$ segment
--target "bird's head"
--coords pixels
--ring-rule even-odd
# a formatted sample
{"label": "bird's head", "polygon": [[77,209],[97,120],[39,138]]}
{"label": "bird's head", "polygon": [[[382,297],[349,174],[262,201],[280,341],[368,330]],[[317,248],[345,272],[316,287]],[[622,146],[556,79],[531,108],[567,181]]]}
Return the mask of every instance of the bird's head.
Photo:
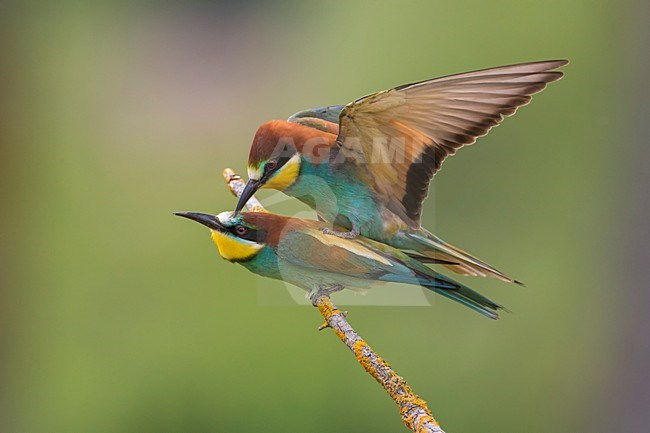
{"label": "bird's head", "polygon": [[231,261],[247,261],[253,259],[266,245],[268,231],[257,226],[255,218],[247,218],[248,214],[244,213],[236,215],[234,212],[223,212],[217,215],[191,212],[179,212],[174,215],[190,219],[208,227],[210,230],[212,239],[217,246],[220,254],[224,259]]}
{"label": "bird's head", "polygon": [[261,126],[254,137],[249,156],[247,168],[249,179],[235,209],[235,213],[239,212],[259,188],[267,188],[283,190],[294,183],[300,174],[301,156],[298,150],[290,127],[295,126],[279,121],[272,121]]}

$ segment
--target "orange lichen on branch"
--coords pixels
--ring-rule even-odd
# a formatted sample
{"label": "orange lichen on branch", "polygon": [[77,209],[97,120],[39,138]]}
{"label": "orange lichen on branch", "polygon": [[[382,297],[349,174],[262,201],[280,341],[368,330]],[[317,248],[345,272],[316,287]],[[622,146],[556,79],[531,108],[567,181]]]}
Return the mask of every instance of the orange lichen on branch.
{"label": "orange lichen on branch", "polygon": [[344,313],[332,304],[332,303],[328,296],[323,296],[314,300],[314,304],[319,310],[325,321],[328,327],[332,328],[337,335],[341,340],[345,342],[345,334],[337,327],[331,327],[330,322],[335,315],[343,315]]}
{"label": "orange lichen on branch", "polygon": [[353,351],[359,362],[367,372],[371,374],[385,389],[398,406],[404,422],[408,427],[415,431],[430,431],[421,429],[424,423],[431,423],[438,427],[440,425],[434,418],[429,410],[425,401],[411,390],[405,379],[394,372],[388,363],[376,354],[363,339],[358,339],[353,346]]}
{"label": "orange lichen on branch", "polygon": [[[412,391],[406,380],[393,371],[389,364],[376,354],[372,349],[356,332],[346,320],[346,312],[341,311],[331,302],[330,295],[344,287],[336,286],[322,289],[311,296],[312,302],[319,310],[325,321],[318,330],[328,327],[332,328],[336,334],[349,348],[366,371],[371,374],[397,404],[399,408],[403,422],[413,431],[417,433],[444,433],[430,412],[425,401]],[[245,186],[241,178],[231,169],[227,168],[223,171],[223,175],[231,192],[236,196],[240,196]],[[252,212],[266,212],[262,204],[253,197],[247,204],[247,209]]]}
{"label": "orange lichen on branch", "polygon": [[372,375],[387,392],[398,406],[404,423],[412,430],[419,433],[432,432],[442,432],[438,422],[433,417],[424,400],[412,391],[406,380],[397,374],[384,359],[377,355],[367,343],[354,331],[345,318],[343,312],[333,305],[328,294],[321,295],[317,294],[312,301],[325,319],[328,327],[332,328],[338,337],[351,349],[358,361],[368,373]]}

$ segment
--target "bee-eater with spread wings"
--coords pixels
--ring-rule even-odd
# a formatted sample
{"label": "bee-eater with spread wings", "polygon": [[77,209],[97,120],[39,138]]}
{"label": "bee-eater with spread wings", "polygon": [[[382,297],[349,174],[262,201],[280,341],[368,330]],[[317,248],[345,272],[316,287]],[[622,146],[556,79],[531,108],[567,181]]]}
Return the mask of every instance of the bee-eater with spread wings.
{"label": "bee-eater with spread wings", "polygon": [[237,213],[259,188],[274,188],[299,199],[315,209],[321,219],[333,223],[342,230],[324,230],[331,235],[353,238],[359,235],[399,248],[453,263],[445,266],[457,273],[478,276],[493,276],[508,282],[515,281],[495,268],[435,236],[420,225],[423,201],[427,196],[430,181],[440,168],[444,160],[463,147],[471,144],[531,100],[532,95],[544,89],[548,83],[558,80],[564,75],[556,69],[567,64],[566,60],[553,60],[512,65],[458,74],[400,86],[361,98],[344,106],[335,106],[299,112],[286,121],[278,120],[267,122],[259,128],[253,140],[248,162],[249,180],[236,208]]}
{"label": "bee-eater with spread wings", "polygon": [[397,249],[360,236],[355,239],[346,239],[322,233],[324,229],[332,227],[323,222],[287,217],[264,212],[244,212],[236,215],[232,212],[226,212],[216,215],[188,212],[182,212],[177,215],[196,221],[208,227],[221,256],[225,259],[240,264],[252,272],[264,276],[285,281],[305,289],[312,294],[321,289],[335,287],[353,289],[365,289],[378,282],[392,282],[419,285],[458,302],[493,319],[498,318],[497,310],[502,309],[500,305],[463,285],[422,265],[419,261]]}

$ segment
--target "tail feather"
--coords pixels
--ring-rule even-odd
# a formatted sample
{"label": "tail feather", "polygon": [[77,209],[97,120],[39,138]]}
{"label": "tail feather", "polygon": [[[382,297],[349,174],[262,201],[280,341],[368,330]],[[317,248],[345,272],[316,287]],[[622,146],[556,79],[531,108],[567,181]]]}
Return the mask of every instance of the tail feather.
{"label": "tail feather", "polygon": [[502,272],[477,258],[431,234],[422,230],[415,233],[408,233],[407,236],[418,244],[422,248],[416,248],[417,252],[429,258],[444,261],[451,262],[454,264],[442,264],[448,269],[461,275],[480,276],[484,277],[491,276],[495,277],[503,281],[523,285],[522,283],[506,275]]}
{"label": "tail feather", "polygon": [[409,252],[405,252],[406,255],[416,260],[421,263],[431,264],[452,265],[460,265],[459,261],[444,260],[439,257],[431,257]]}
{"label": "tail feather", "polygon": [[[380,274],[376,276],[377,280],[409,284],[417,284],[436,293],[451,299],[476,311],[492,319],[498,319],[498,310],[505,309],[499,304],[464,285],[444,275],[438,273],[423,264],[417,255],[394,251],[390,257],[395,266],[383,269]],[[365,240],[375,244],[375,252],[387,252],[390,247],[373,241]]]}
{"label": "tail feather", "polygon": [[490,318],[495,320],[499,318],[499,316],[496,310],[503,308],[497,304],[484,305],[464,295],[454,291],[444,290],[435,289],[434,291],[439,294],[462,304]]}
{"label": "tail feather", "polygon": [[460,303],[484,315],[496,320],[499,316],[497,310],[506,310],[503,306],[462,284],[450,278],[435,272],[425,266],[420,265],[416,263],[414,266],[410,266],[421,286],[441,295]]}
{"label": "tail feather", "polygon": [[499,316],[497,310],[504,310],[503,306],[495,302],[475,291],[455,281],[441,275],[437,273],[437,276],[428,278],[420,282],[422,286],[439,294],[462,304],[492,319],[497,319]]}

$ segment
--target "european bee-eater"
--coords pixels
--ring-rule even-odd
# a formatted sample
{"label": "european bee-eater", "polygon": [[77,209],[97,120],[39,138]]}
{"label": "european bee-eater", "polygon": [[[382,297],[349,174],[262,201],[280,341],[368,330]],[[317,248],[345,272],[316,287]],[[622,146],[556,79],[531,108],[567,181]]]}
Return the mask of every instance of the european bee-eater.
{"label": "european bee-eater", "polygon": [[261,126],[254,137],[248,161],[249,180],[236,208],[237,213],[259,188],[274,188],[299,199],[315,209],[320,218],[349,232],[325,230],[341,237],[353,238],[359,234],[400,249],[409,250],[454,263],[446,266],[455,272],[466,275],[493,276],[509,282],[515,281],[486,263],[436,237],[420,225],[423,199],[427,198],[429,183],[446,158],[462,147],[471,144],[531,100],[532,95],[544,89],[547,84],[561,78],[563,74],[555,69],[567,64],[567,60],[554,60],[506,66],[448,76],[400,86],[363,97],[344,106],[334,106],[303,111],[291,116],[288,121],[274,120]]}
{"label": "european bee-eater", "polygon": [[216,216],[202,213],[183,212],[176,215],[191,219],[208,227],[221,256],[227,260],[238,263],[256,274],[285,281],[307,290],[311,295],[321,289],[337,286],[347,288],[366,289],[376,282],[392,282],[419,285],[467,306],[493,319],[498,317],[497,311],[501,306],[467,287],[422,265],[416,259],[393,247],[359,236],[354,239],[346,239],[322,233],[330,225],[317,221],[292,218],[264,212],[224,212]]}

